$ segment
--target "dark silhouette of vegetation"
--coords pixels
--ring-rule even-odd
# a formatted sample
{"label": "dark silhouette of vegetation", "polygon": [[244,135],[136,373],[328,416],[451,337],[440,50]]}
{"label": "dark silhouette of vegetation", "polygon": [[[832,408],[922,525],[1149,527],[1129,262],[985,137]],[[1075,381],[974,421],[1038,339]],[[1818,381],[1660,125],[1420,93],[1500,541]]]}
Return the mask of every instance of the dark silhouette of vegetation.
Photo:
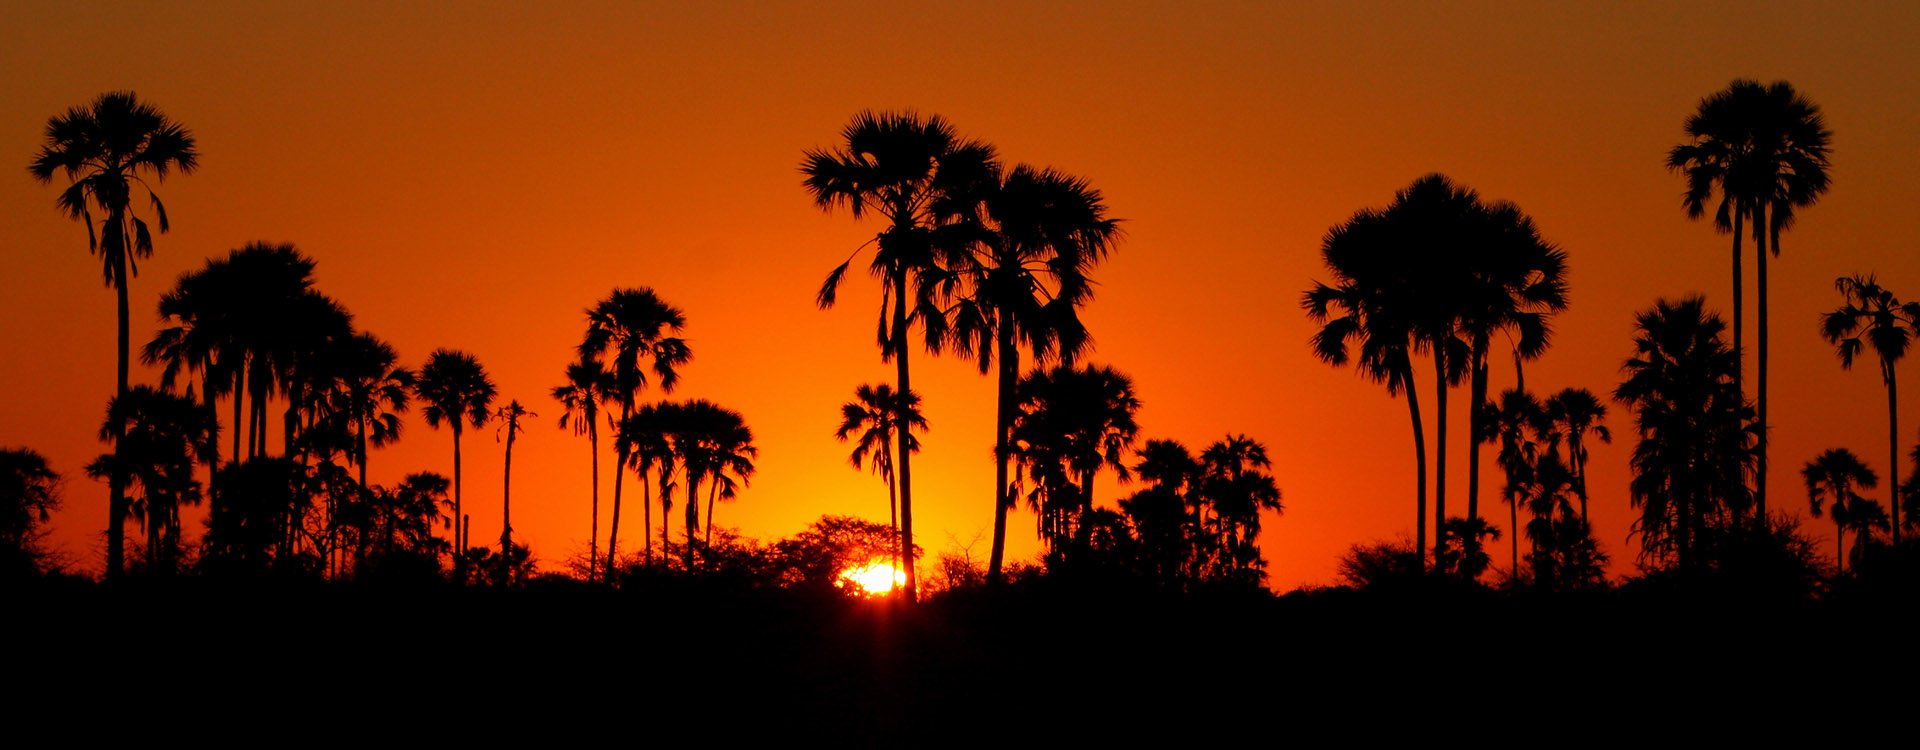
{"label": "dark silhouette of vegetation", "polygon": [[1887,524],[1886,511],[1876,503],[1857,494],[1855,487],[1871,489],[1878,485],[1878,476],[1850,451],[1844,448],[1828,450],[1806,464],[1802,471],[1813,517],[1820,518],[1825,510],[1833,518],[1836,532],[1836,564],[1838,572],[1844,573],[1847,566],[1846,531],[1850,527],[1862,532],[1856,539],[1855,552],[1860,549],[1860,541],[1876,524],[1884,528]]}
{"label": "dark silhouette of vegetation", "polygon": [[[898,489],[894,472],[893,449],[896,440],[910,452],[917,452],[919,445],[911,431],[926,431],[929,425],[919,411],[919,395],[910,393],[896,394],[888,384],[861,384],[856,389],[855,400],[841,405],[842,421],[834,434],[841,443],[855,438],[855,447],[848,459],[855,469],[861,469],[864,462],[869,462],[887,484],[889,495],[889,528],[898,536]],[[904,566],[906,556],[896,540],[894,566]],[[902,437],[895,432],[908,432]]]}
{"label": "dark silhouette of vegetation", "polygon": [[[423,415],[430,427],[438,428],[443,421],[447,423],[453,436],[453,516],[454,527],[452,550],[466,550],[466,517],[462,511],[460,438],[463,432],[463,422],[477,428],[483,426],[489,417],[491,403],[495,395],[495,386],[476,358],[469,354],[455,350],[437,349],[430,355],[415,384],[416,395],[424,402]],[[456,575],[464,571],[464,556],[455,556]]]}
{"label": "dark silhouette of vegetation", "polygon": [[104,480],[116,474],[129,480],[129,511],[147,533],[145,569],[151,574],[168,575],[177,572],[181,553],[180,506],[196,506],[202,501],[202,486],[194,474],[194,466],[208,445],[206,436],[213,432],[214,420],[190,398],[177,396],[141,384],[111,401],[100,435],[114,448],[87,466],[88,475]]}
{"label": "dark silhouette of vegetation", "polygon": [[[874,212],[886,226],[875,237],[870,271],[883,282],[878,337],[882,359],[896,364],[896,393],[912,393],[908,355],[911,325],[920,323],[929,349],[937,352],[945,337],[944,317],[934,298],[943,284],[940,256],[964,251],[973,233],[951,227],[949,203],[954,197],[972,190],[995,157],[987,145],[960,139],[949,124],[937,115],[924,119],[910,112],[858,113],[842,133],[845,143],[836,148],[807,150],[801,166],[806,189],[822,210],[845,208],[856,220]],[[901,548],[908,552],[905,589],[908,601],[917,600],[913,534],[911,453],[903,444],[896,451],[900,491]],[[838,287],[853,260],[853,256],[830,272],[815,301],[823,309],[835,304]]]}
{"label": "dark silhouette of vegetation", "polygon": [[1725,89],[1704,98],[1685,124],[1689,141],[1671,149],[1667,166],[1686,174],[1689,187],[1682,201],[1690,217],[1700,218],[1717,189],[1720,198],[1713,215],[1716,228],[1734,230],[1733,264],[1735,389],[1742,393],[1743,358],[1740,247],[1740,225],[1749,218],[1756,246],[1757,332],[1757,445],[1754,458],[1754,517],[1763,523],[1767,520],[1766,487],[1767,460],[1768,292],[1767,260],[1770,239],[1773,255],[1778,255],[1780,231],[1791,225],[1797,208],[1812,205],[1828,188],[1829,133],[1819,108],[1783,80],[1764,85],[1752,80],[1735,80]]}
{"label": "dark silhouette of vegetation", "polygon": [[[160,234],[171,229],[166,209],[148,181],[161,182],[174,170],[190,174],[198,165],[197,143],[190,131],[129,91],[103,93],[86,105],[73,107],[47,121],[44,142],[28,169],[43,184],[59,173],[71,182],[56,201],[62,212],[87,226],[90,253],[100,255],[106,285],[115,290],[117,301],[117,376],[115,398],[129,392],[130,322],[129,283],[138,270],[138,261],[153,254],[153,230],[132,205],[136,190],[146,193]],[[124,474],[109,473],[107,577],[116,578],[124,571],[124,520],[128,512]],[[115,461],[115,468],[125,468],[126,461]],[[97,231],[94,213],[100,213]],[[118,434],[109,436],[118,445]]]}
{"label": "dark silhouette of vegetation", "polygon": [[[591,512],[588,563],[584,578],[590,583],[594,580],[598,561],[599,488],[598,471],[598,416],[601,404],[615,388],[612,375],[598,359],[583,359],[567,366],[565,383],[552,389],[552,396],[564,406],[558,424],[563,430],[571,426],[576,434],[588,436],[590,450]],[[648,538],[651,523],[642,535]],[[643,507],[649,507],[651,502],[643,502]],[[641,478],[644,486],[645,471]]]}
{"label": "dark silhouette of vegetation", "polygon": [[53,512],[59,509],[61,476],[51,468],[44,456],[29,448],[0,448],[0,581],[23,579],[43,571],[45,553],[40,544]]}
{"label": "dark silhouette of vegetation", "polygon": [[[578,350],[582,360],[595,360],[611,354],[612,390],[607,395],[620,406],[619,423],[624,424],[633,413],[638,392],[648,384],[647,370],[651,369],[662,392],[671,393],[678,381],[677,369],[691,360],[691,350],[677,335],[686,323],[683,311],[666,303],[651,288],[618,288],[587,311],[588,326]],[[607,554],[609,560],[616,558],[624,472],[616,472]],[[616,440],[617,465],[625,467],[634,447],[625,440]],[[643,543],[650,544],[650,536],[643,530]],[[651,527],[650,517],[646,521],[648,532]]]}
{"label": "dark silhouette of vegetation", "polygon": [[1130,470],[1123,460],[1138,434],[1135,417],[1140,405],[1129,378],[1107,367],[1061,367],[1050,370],[1034,370],[1021,380],[1016,391],[1018,412],[1013,429],[1014,452],[1025,474],[1017,481],[1038,517],[1038,534],[1045,543],[1050,566],[1070,565],[1087,553],[1093,530],[1087,515],[1094,510],[1094,478],[1102,467],[1110,468],[1123,480],[1130,478]]}
{"label": "dark silhouette of vegetation", "polygon": [[[511,477],[512,449],[518,434],[524,430],[520,423],[521,418],[539,416],[525,408],[516,400],[511,400],[508,405],[500,408],[494,415],[495,420],[501,422],[499,432],[504,435],[505,446],[503,466],[503,524],[502,528],[498,580],[502,586],[510,582],[524,582],[524,569],[514,576],[515,557],[514,553],[515,547],[511,540]],[[525,565],[524,559],[530,559],[530,554],[520,562]]]}
{"label": "dark silhouette of vegetation", "polygon": [[[1888,423],[1889,477],[1897,477],[1899,469],[1896,365],[1910,347],[1916,326],[1920,326],[1920,303],[1902,303],[1888,290],[1879,285],[1874,276],[1839,277],[1834,284],[1843,298],[1842,307],[1823,315],[1821,328],[1824,338],[1835,346],[1844,369],[1851,369],[1854,359],[1869,346],[1877,356],[1888,401]],[[1902,491],[1898,483],[1890,481],[1891,526],[1894,543],[1900,542],[1900,499]]]}

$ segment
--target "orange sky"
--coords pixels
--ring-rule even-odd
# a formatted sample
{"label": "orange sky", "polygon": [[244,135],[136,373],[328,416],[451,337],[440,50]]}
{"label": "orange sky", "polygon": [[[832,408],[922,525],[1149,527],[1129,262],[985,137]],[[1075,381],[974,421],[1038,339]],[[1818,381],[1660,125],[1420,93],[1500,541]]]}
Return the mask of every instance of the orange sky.
{"label": "orange sky", "polygon": [[[515,450],[516,530],[548,561],[585,547],[588,519],[585,441],[552,426],[554,386],[583,327],[582,309],[616,286],[650,286],[687,312],[694,358],[678,396],[711,398],[745,414],[762,450],[754,485],[718,519],[760,538],[790,534],[825,512],[886,520],[884,485],[845,464],[846,447],[831,438],[839,407],[857,383],[891,378],[871,342],[878,289],[861,276],[831,312],[812,308],[819,279],[877,229],[812,207],[796,171],[803,149],[829,145],[858,109],[917,107],[997,145],[1006,159],[1053,166],[1092,180],[1127,231],[1085,316],[1097,339],[1094,357],[1136,378],[1144,436],[1178,438],[1197,448],[1232,430],[1266,442],[1287,508],[1262,537],[1276,588],[1333,582],[1336,557],[1353,542],[1411,534],[1413,464],[1404,403],[1309,356],[1297,295],[1323,273],[1316,250],[1326,228],[1432,170],[1522,207],[1571,255],[1572,309],[1559,318],[1556,347],[1527,373],[1536,392],[1574,385],[1610,394],[1630,345],[1632,314],[1660,296],[1702,291],[1716,308],[1728,305],[1727,239],[1680,212],[1681,180],[1661,166],[1696,101],[1736,77],[1789,80],[1824,109],[1834,134],[1833,191],[1789,233],[1773,270],[1773,504],[1806,514],[1797,467],[1824,448],[1848,446],[1885,473],[1884,395],[1871,367],[1844,373],[1814,327],[1836,275],[1873,270],[1897,292],[1920,298],[1920,265],[1903,219],[1920,200],[1920,7],[1818,4],[1533,6],[1045,3],[662,6],[634,3],[420,7],[195,2],[189,6],[7,2],[0,17],[0,175],[0,445],[38,448],[68,477],[54,542],[83,570],[101,566],[106,487],[83,476],[113,379],[113,300],[79,225],[54,211],[56,191],[26,174],[48,116],[111,89],[133,89],[198,135],[203,169],[160,187],[175,225],[132,286],[136,346],[151,336],[153,302],[179,273],[253,239],[292,242],[319,261],[319,284],[415,366],[441,345],[476,353],[501,388],[542,415]],[[992,384],[963,360],[919,358],[914,379],[934,428],[915,467],[918,533],[930,554],[967,543],[984,560],[990,531]],[[1596,533],[1615,559],[1631,563],[1625,441],[1592,450]],[[465,469],[474,540],[498,537],[500,451],[490,429],[471,432]],[[449,433],[429,430],[415,411],[403,442],[372,457],[374,481],[451,466]],[[1465,418],[1450,426],[1451,503],[1465,502]],[[1012,553],[1036,553],[1031,514],[1011,522]],[[1920,402],[1909,396],[1902,423],[1920,427]],[[1612,428],[1629,438],[1632,426],[1616,404]]]}

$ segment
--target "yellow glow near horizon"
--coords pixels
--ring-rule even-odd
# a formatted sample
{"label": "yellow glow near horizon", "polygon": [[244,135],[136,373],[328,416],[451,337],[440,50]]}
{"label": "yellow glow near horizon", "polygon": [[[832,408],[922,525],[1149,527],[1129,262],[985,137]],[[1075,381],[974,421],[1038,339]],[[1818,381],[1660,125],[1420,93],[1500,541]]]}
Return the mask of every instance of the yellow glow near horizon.
{"label": "yellow glow near horizon", "polygon": [[904,572],[896,569],[892,564],[885,562],[873,562],[864,566],[845,570],[838,577],[847,584],[858,588],[864,595],[873,596],[884,595],[899,587],[903,586],[905,582]]}

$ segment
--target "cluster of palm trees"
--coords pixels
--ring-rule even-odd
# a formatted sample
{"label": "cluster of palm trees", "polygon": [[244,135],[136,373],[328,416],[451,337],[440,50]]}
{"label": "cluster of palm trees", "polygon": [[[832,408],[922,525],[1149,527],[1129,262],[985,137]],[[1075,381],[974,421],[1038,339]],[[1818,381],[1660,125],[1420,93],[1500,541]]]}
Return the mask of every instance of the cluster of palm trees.
{"label": "cluster of palm trees", "polygon": [[1154,581],[1181,586],[1213,581],[1259,585],[1264,579],[1266,563],[1258,548],[1261,512],[1281,512],[1281,493],[1270,473],[1271,463],[1264,445],[1243,435],[1231,435],[1206,447],[1197,457],[1182,442],[1157,438],[1144,443],[1131,470],[1149,485],[1121,500],[1119,506],[1134,530],[1130,559],[1140,572]]}
{"label": "cluster of palm trees", "polygon": [[[578,349],[579,359],[567,367],[564,381],[551,392],[564,408],[559,425],[589,437],[593,492],[587,579],[615,581],[619,569],[618,540],[625,472],[634,471],[643,487],[643,566],[654,567],[652,493],[657,485],[661,512],[659,565],[668,563],[674,489],[684,487],[684,542],[681,547],[684,570],[694,569],[696,549],[711,542],[715,502],[734,499],[754,474],[757,451],[751,430],[739,413],[705,400],[638,402],[639,393],[649,385],[649,374],[662,392],[671,392],[679,382],[678,369],[690,361],[693,353],[679,334],[685,324],[685,314],[648,288],[619,288],[587,310],[587,328]],[[616,467],[612,513],[605,558],[599,555],[598,449],[599,417],[609,404],[618,411],[605,413],[615,441]],[[707,535],[702,539],[698,506],[703,482],[707,490]]]}
{"label": "cluster of palm trees", "polygon": [[[1321,326],[1310,343],[1315,356],[1338,367],[1352,362],[1362,376],[1384,384],[1391,395],[1405,393],[1412,420],[1417,469],[1415,555],[1424,562],[1427,555],[1427,449],[1416,388],[1415,357],[1426,354],[1434,365],[1435,429],[1434,523],[1436,544],[1450,522],[1446,507],[1448,397],[1451,389],[1465,381],[1470,385],[1468,506],[1461,528],[1479,527],[1478,447],[1486,440],[1488,361],[1496,335],[1510,341],[1518,381],[1521,362],[1540,356],[1550,345],[1550,317],[1567,306],[1566,253],[1543,238],[1531,219],[1511,203],[1482,201],[1476,192],[1436,173],[1419,178],[1383,209],[1364,209],[1329,231],[1321,244],[1321,255],[1333,277],[1332,283],[1317,283],[1302,295],[1307,317]],[[1468,545],[1478,545],[1478,533],[1467,536]]]}
{"label": "cluster of palm trees", "polygon": [[[1584,388],[1566,388],[1542,400],[1520,387],[1503,392],[1499,400],[1482,403],[1483,421],[1488,427],[1483,439],[1499,445],[1496,462],[1506,476],[1502,496],[1509,506],[1510,570],[1520,571],[1518,510],[1525,506],[1530,516],[1524,531],[1531,545],[1528,560],[1535,586],[1544,589],[1593,587],[1603,581],[1606,556],[1598,550],[1591,533],[1586,472],[1589,439],[1611,442],[1611,432],[1604,423],[1606,408],[1599,398]],[[1460,540],[1471,550],[1472,533]]]}

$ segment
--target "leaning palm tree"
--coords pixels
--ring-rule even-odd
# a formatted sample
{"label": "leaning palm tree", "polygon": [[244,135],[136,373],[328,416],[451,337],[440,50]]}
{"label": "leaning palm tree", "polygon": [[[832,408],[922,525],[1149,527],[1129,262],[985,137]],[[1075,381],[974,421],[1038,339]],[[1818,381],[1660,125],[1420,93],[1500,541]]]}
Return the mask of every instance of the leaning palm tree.
{"label": "leaning palm tree", "polygon": [[[648,383],[647,371],[651,370],[662,392],[671,393],[678,381],[677,369],[691,360],[691,351],[678,335],[685,324],[684,312],[662,300],[651,288],[617,288],[587,311],[588,327],[578,350],[582,359],[598,359],[604,355],[611,355],[612,389],[608,396],[620,405],[619,420],[623,423],[633,412],[637,395]],[[607,560],[616,560],[622,494],[623,472],[616,472]],[[617,465],[626,466],[628,459],[628,444],[620,440],[616,445]]]}
{"label": "leaning palm tree", "polygon": [[[991,147],[959,138],[949,124],[937,115],[923,119],[911,111],[895,113],[862,112],[843,130],[844,144],[838,148],[808,150],[801,166],[807,191],[822,210],[844,208],[857,219],[876,212],[885,225],[872,242],[876,247],[869,270],[883,282],[878,336],[882,360],[896,363],[896,393],[911,393],[909,358],[910,327],[917,321],[927,333],[928,348],[936,348],[943,337],[943,316],[928,303],[938,286],[939,254],[962,251],[971,233],[942,231],[942,226],[952,214],[951,199],[973,192],[995,162]],[[898,459],[901,549],[907,550],[905,589],[909,602],[917,597],[913,534],[911,453],[903,449],[896,452]],[[815,301],[823,309],[834,305],[839,284],[853,261],[851,257],[831,271]]]}
{"label": "leaning palm tree", "polygon": [[508,405],[502,407],[494,414],[494,418],[501,422],[500,432],[504,433],[505,447],[503,469],[503,524],[501,538],[501,564],[499,586],[507,586],[510,580],[513,546],[511,540],[511,516],[510,512],[511,464],[512,451],[517,435],[525,429],[519,425],[522,418],[538,415],[526,409],[516,400],[511,400]]}
{"label": "leaning palm tree", "polygon": [[454,444],[453,511],[454,537],[452,546],[457,566],[460,560],[459,552],[464,549],[464,517],[462,509],[460,440],[464,423],[477,428],[485,424],[496,388],[476,358],[464,352],[442,348],[435,350],[421,370],[415,383],[415,392],[424,404],[423,414],[430,427],[438,428],[443,421],[449,425]]}
{"label": "leaning palm tree", "polygon": [[1741,395],[1734,378],[1739,360],[1724,338],[1725,322],[1706,310],[1702,298],[1690,297],[1674,302],[1663,299],[1637,316],[1635,352],[1622,367],[1626,376],[1613,397],[1629,405],[1634,415],[1639,439],[1630,462],[1634,475],[1630,483],[1631,501],[1641,512],[1634,529],[1642,538],[1643,556],[1688,570],[1698,561],[1694,551],[1712,535],[1739,525],[1753,509],[1752,492],[1745,482],[1754,459],[1758,430],[1750,404]]}
{"label": "leaning palm tree", "polygon": [[[1879,359],[1881,376],[1887,395],[1889,415],[1889,476],[1899,476],[1896,365],[1910,347],[1916,329],[1920,327],[1920,303],[1902,303],[1888,290],[1880,286],[1873,275],[1857,276],[1837,278],[1836,287],[1844,299],[1841,307],[1824,315],[1822,319],[1822,335],[1836,347],[1844,369],[1849,369],[1862,350],[1870,346]],[[1890,482],[1891,529],[1895,545],[1900,541],[1900,488],[1897,482]]]}
{"label": "leaning palm tree", "polygon": [[[835,433],[836,440],[846,442],[858,435],[848,460],[856,470],[862,468],[864,462],[871,462],[874,472],[880,474],[889,491],[890,528],[898,541],[898,497],[893,457],[893,446],[896,439],[910,451],[917,452],[919,443],[910,433],[903,438],[895,434],[904,425],[907,431],[928,429],[928,424],[918,407],[920,397],[916,394],[896,394],[889,384],[861,384],[856,388],[855,399],[842,405],[842,421]],[[896,567],[903,565],[904,557],[896,542],[894,560]],[[905,414],[905,422],[895,421]]]}
{"label": "leaning palm tree", "polygon": [[1023,164],[1001,177],[997,165],[990,165],[976,195],[963,194],[951,202],[958,234],[973,233],[965,254],[955,256],[958,273],[969,281],[970,292],[955,305],[952,335],[961,354],[976,354],[983,374],[998,364],[996,423],[996,499],[993,539],[987,574],[989,583],[999,583],[1004,555],[1007,513],[1014,501],[1008,476],[1022,346],[1031,352],[1036,365],[1047,365],[1055,356],[1068,365],[1090,342],[1077,310],[1094,296],[1089,271],[1106,257],[1118,235],[1118,220],[1107,216],[1101,194],[1081,178]]}
{"label": "leaning palm tree", "polygon": [[1813,204],[1829,187],[1827,172],[1830,136],[1818,107],[1800,95],[1784,80],[1765,85],[1749,80],[1735,80],[1725,89],[1704,98],[1685,124],[1689,140],[1669,151],[1668,166],[1687,175],[1689,187],[1682,201],[1690,217],[1701,217],[1717,190],[1719,198],[1713,214],[1717,228],[1733,231],[1734,351],[1743,357],[1740,248],[1742,224],[1750,220],[1756,247],[1757,327],[1757,413],[1761,437],[1755,461],[1755,517],[1766,519],[1766,446],[1768,351],[1767,259],[1770,238],[1775,257],[1779,250],[1779,232],[1792,223],[1795,208]]}
{"label": "leaning palm tree", "polygon": [[1856,508],[1863,510],[1866,500],[1855,491],[1855,487],[1871,489],[1877,486],[1878,476],[1849,450],[1842,448],[1828,450],[1806,464],[1802,470],[1812,514],[1816,519],[1823,514],[1824,506],[1830,503],[1836,531],[1836,562],[1839,573],[1846,572],[1844,534],[1849,521],[1866,513],[1855,513]]}
{"label": "leaning palm tree", "polygon": [[564,409],[559,419],[559,425],[563,430],[571,426],[575,433],[587,436],[590,448],[591,518],[587,580],[590,584],[594,579],[598,556],[598,525],[599,515],[598,474],[598,415],[601,402],[613,389],[612,374],[606,370],[602,362],[592,359],[583,359],[567,366],[565,383],[552,389],[552,397],[563,405]]}
{"label": "leaning palm tree", "polygon": [[1553,433],[1565,442],[1570,470],[1579,501],[1582,522],[1588,522],[1588,497],[1586,467],[1589,457],[1586,439],[1589,433],[1604,443],[1611,444],[1611,431],[1602,423],[1606,415],[1606,406],[1590,391],[1583,388],[1566,388],[1549,397],[1544,405]]}
{"label": "leaning palm tree", "polygon": [[[130,326],[129,281],[137,272],[137,260],[151,256],[153,248],[152,230],[131,206],[136,189],[146,192],[161,234],[170,230],[166,209],[146,179],[161,182],[175,169],[190,174],[199,164],[195,137],[184,127],[130,92],[109,92],[48,120],[43,143],[28,170],[39,182],[48,182],[59,172],[71,182],[57,200],[58,207],[71,218],[82,220],[88,231],[89,251],[101,256],[105,283],[116,291],[117,303],[117,365],[116,398],[129,391]],[[126,475],[116,474],[109,477],[107,577],[117,578],[123,570]],[[96,231],[94,211],[101,213]]]}

